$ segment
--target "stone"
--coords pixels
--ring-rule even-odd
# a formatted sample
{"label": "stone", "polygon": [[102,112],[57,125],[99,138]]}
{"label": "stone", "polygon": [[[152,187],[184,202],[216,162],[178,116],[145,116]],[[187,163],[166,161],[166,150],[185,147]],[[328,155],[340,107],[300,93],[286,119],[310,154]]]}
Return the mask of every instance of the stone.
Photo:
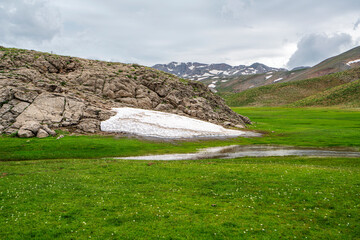
{"label": "stone", "polygon": [[41,127],[40,123],[36,121],[26,121],[28,122],[24,123],[22,127],[21,128],[21,129],[28,130],[34,133],[35,135],[38,132]]}
{"label": "stone", "polygon": [[41,128],[46,131],[49,135],[54,136],[56,136],[56,132],[48,127],[47,125],[43,125]]}
{"label": "stone", "polygon": [[68,98],[66,98],[65,110],[63,113],[63,118],[65,122],[69,123],[69,125],[73,125],[79,123],[80,119],[83,115],[84,114],[85,104],[80,100]]}
{"label": "stone", "polygon": [[26,91],[28,92],[22,91],[17,91],[19,92],[15,92],[14,95],[15,98],[25,102],[31,103],[38,95],[38,93],[34,91]]}
{"label": "stone", "polygon": [[1,116],[10,111],[12,107],[10,104],[4,104],[0,109],[0,116]]}
{"label": "stone", "polygon": [[12,108],[11,111],[13,114],[17,116],[23,112],[30,104],[30,103],[25,102],[21,102],[19,103]]}
{"label": "stone", "polygon": [[18,132],[18,129],[14,128],[10,127],[12,128],[5,129],[5,134],[10,135],[14,134]]}
{"label": "stone", "polygon": [[170,104],[166,104],[162,103],[158,105],[154,110],[161,111],[169,111],[174,109],[174,107]]}
{"label": "stone", "polygon": [[49,93],[43,93],[38,96],[30,106],[17,117],[17,122],[24,123],[29,120],[34,120],[40,122],[45,122],[60,123],[63,118],[63,113],[65,109],[65,98],[62,96],[56,95]]}
{"label": "stone", "polygon": [[100,121],[95,119],[82,119],[78,125],[77,124],[77,128],[85,132],[90,133],[94,133],[99,131],[100,129]]}
{"label": "stone", "polygon": [[45,130],[41,129],[39,129],[39,131],[37,133],[36,137],[39,138],[45,138],[49,136],[49,135]]}
{"label": "stone", "polygon": [[19,134],[17,135],[21,138],[30,138],[35,136],[33,132],[29,130],[24,129],[20,129],[17,134]]}
{"label": "stone", "polygon": [[6,121],[10,122],[14,122],[15,120],[15,116],[10,112],[8,112],[4,114],[1,118]]}
{"label": "stone", "polygon": [[63,136],[65,135],[61,135],[56,138],[58,140],[65,137]]}

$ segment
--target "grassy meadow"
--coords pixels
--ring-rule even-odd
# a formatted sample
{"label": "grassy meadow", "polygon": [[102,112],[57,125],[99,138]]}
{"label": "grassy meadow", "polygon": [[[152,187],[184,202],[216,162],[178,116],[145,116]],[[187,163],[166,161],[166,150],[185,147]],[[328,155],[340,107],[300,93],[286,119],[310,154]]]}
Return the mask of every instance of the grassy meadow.
{"label": "grassy meadow", "polygon": [[357,239],[360,235],[360,158],[275,157],[227,159],[211,159],[192,161],[137,161],[113,160],[108,157],[183,152],[192,152],[199,148],[235,144],[269,144],[324,148],[346,149],[360,151],[360,110],[329,108],[259,108],[247,107],[233,109],[251,118],[254,123],[249,129],[264,133],[263,137],[185,142],[160,142],[104,136],[66,136],[58,140],[52,137],[41,139],[21,139],[4,136],[0,138],[0,239],[280,239]]}

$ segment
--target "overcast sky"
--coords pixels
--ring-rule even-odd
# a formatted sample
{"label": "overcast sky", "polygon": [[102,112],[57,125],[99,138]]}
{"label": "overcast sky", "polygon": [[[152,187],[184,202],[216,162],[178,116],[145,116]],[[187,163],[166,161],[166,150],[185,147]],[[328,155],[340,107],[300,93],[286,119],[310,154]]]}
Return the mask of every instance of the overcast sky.
{"label": "overcast sky", "polygon": [[173,61],[216,63],[224,62],[232,65],[249,64],[259,62],[275,67],[311,66],[324,59],[360,45],[360,0],[190,0],[48,0],[0,0],[0,45],[52,52],[59,54],[88,58],[129,63],[137,63],[150,66],[157,63],[166,63]]}

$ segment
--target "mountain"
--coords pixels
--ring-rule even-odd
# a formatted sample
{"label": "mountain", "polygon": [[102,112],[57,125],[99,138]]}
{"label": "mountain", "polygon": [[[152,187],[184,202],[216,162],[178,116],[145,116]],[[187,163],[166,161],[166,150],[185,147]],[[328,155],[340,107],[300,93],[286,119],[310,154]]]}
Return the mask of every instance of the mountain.
{"label": "mountain", "polygon": [[135,64],[128,64],[91,60],[26,50],[0,47],[0,133],[15,134],[26,136],[32,136],[42,130],[42,134],[54,134],[53,129],[65,129],[72,132],[87,133],[95,133],[100,132],[100,122],[106,120],[113,114],[110,108],[121,107],[131,107],[155,110],[183,115],[227,126],[243,127],[246,123],[250,123],[249,119],[232,111],[219,96],[215,95],[202,83],[181,79],[173,75]]}
{"label": "mountain", "polygon": [[220,94],[230,106],[281,106],[285,105],[296,106],[319,106],[360,107],[360,85],[359,81],[360,77],[360,67],[315,78],[273,84],[250,89],[248,90],[237,93],[222,93]]}
{"label": "mountain", "polygon": [[356,47],[348,51],[325,60],[318,64],[310,68],[308,67],[300,67],[293,69],[290,71],[274,71],[260,74],[256,74],[244,76],[233,76],[221,77],[217,79],[204,79],[202,82],[220,92],[241,92],[249,89],[267,85],[271,85],[277,83],[295,81],[324,76],[329,74],[338,72],[358,67],[360,66],[360,47]]}
{"label": "mountain", "polygon": [[242,65],[236,66],[232,66],[224,63],[212,64],[207,64],[195,62],[180,63],[176,62],[172,62],[168,64],[157,64],[153,66],[153,68],[169,73],[173,74],[182,78],[193,80],[200,80],[211,79],[224,78],[234,76],[247,75],[264,73],[272,71],[275,72],[280,71],[284,71],[285,69],[272,68],[260,63],[255,63],[249,66]]}

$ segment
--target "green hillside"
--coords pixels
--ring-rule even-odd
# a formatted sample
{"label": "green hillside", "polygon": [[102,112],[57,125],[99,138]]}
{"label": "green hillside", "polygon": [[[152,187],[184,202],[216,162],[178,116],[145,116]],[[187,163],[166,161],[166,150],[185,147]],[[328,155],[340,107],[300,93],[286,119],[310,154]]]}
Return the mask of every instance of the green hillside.
{"label": "green hillside", "polygon": [[[278,83],[274,84],[251,89],[238,93],[222,93],[220,94],[226,101],[228,105],[233,106],[279,106],[292,104],[306,98],[313,96],[314,99],[325,91],[329,91],[335,87],[350,83],[359,79],[360,79],[360,68],[355,68],[353,69],[316,78],[283,83]],[[356,104],[356,97],[357,91],[353,92],[350,90],[345,90],[345,86],[343,94],[349,94],[346,98],[339,93],[335,94],[338,90],[334,89],[334,94],[340,99],[332,102],[337,105],[349,99],[355,99],[352,103]],[[334,104],[324,104],[325,100],[320,106],[324,105],[328,106]],[[356,88],[352,85],[349,85],[350,88]]]}
{"label": "green hillside", "polygon": [[341,85],[325,91],[321,93],[304,99],[296,102],[292,105],[297,106],[336,106],[359,107],[360,105],[360,80]]}

